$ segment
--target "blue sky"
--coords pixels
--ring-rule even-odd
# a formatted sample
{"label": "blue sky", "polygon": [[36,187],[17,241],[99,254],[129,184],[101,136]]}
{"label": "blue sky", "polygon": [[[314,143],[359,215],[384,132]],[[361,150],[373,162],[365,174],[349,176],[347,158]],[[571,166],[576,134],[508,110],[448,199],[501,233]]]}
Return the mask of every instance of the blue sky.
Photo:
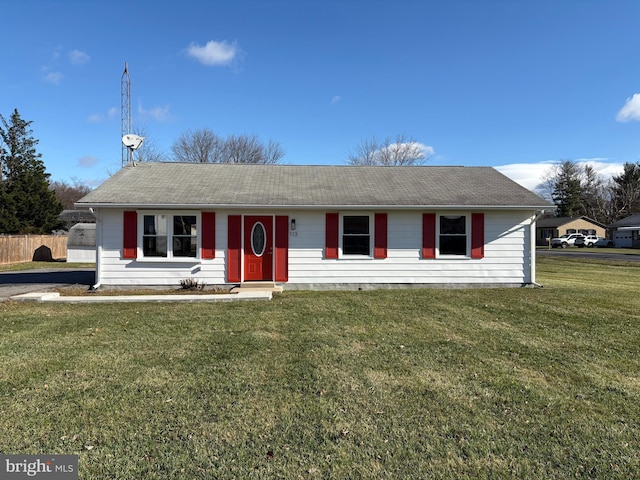
{"label": "blue sky", "polygon": [[221,135],[248,134],[278,141],[286,151],[283,164],[343,164],[350,151],[364,139],[405,133],[433,152],[429,165],[492,165],[531,189],[549,164],[563,159],[590,162],[606,176],[619,171],[622,163],[640,161],[640,34],[637,27],[640,10],[639,1],[542,0],[430,1],[281,0],[267,1],[46,1],[24,0],[3,5],[0,35],[0,113],[7,118],[16,107],[23,118],[30,121],[47,169],[53,179],[97,185],[121,167],[120,80],[126,61],[130,68],[134,127],[144,129],[158,149],[168,151],[175,140],[187,129],[208,128]]}

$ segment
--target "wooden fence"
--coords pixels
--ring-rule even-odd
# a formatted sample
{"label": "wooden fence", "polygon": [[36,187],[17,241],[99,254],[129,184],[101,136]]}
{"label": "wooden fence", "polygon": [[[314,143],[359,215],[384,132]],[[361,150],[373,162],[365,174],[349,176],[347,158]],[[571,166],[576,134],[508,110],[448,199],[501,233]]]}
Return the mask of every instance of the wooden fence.
{"label": "wooden fence", "polygon": [[0,264],[6,264],[36,261],[43,261],[61,259],[67,258],[67,235],[0,235]]}

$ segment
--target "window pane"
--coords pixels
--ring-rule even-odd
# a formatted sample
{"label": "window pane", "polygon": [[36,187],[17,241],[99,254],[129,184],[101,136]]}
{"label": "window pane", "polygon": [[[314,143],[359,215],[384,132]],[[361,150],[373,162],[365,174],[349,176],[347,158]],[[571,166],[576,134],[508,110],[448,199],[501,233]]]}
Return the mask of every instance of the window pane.
{"label": "window pane", "polygon": [[450,236],[444,235],[440,237],[440,255],[466,255],[466,236]]}
{"label": "window pane", "polygon": [[185,235],[189,236],[196,235],[196,216],[173,216],[173,232],[174,236],[177,235]]}
{"label": "window pane", "polygon": [[156,222],[155,223],[156,217],[152,215],[145,215],[144,218],[144,232],[142,232],[146,235],[151,234],[151,235],[155,235],[156,231],[156,226],[155,228]]}
{"label": "window pane", "polygon": [[196,257],[197,241],[197,217],[193,215],[173,215],[173,222],[172,253],[174,257]]}
{"label": "window pane", "polygon": [[165,215],[144,215],[144,228],[143,235],[167,235],[167,230],[166,219]]}
{"label": "window pane", "polygon": [[343,219],[344,224],[343,227],[343,234],[347,235],[350,234],[356,234],[369,235],[369,216],[344,216]]}
{"label": "window pane", "polygon": [[147,257],[167,257],[167,252],[166,238],[167,232],[167,224],[165,215],[144,215],[143,220],[143,255]]}
{"label": "window pane", "polygon": [[452,234],[456,234],[465,235],[465,216],[440,216],[440,235]]}
{"label": "window pane", "polygon": [[370,255],[370,240],[369,236],[343,236],[343,254],[352,255]]}
{"label": "window pane", "polygon": [[143,255],[146,257],[166,257],[167,253],[166,236],[143,236]]}
{"label": "window pane", "polygon": [[173,241],[173,257],[196,257],[197,237],[192,237],[184,236],[178,237],[174,236]]}
{"label": "window pane", "polygon": [[266,233],[264,225],[260,221],[253,226],[252,232],[251,243],[253,254],[257,256],[262,256],[265,250],[266,246]]}

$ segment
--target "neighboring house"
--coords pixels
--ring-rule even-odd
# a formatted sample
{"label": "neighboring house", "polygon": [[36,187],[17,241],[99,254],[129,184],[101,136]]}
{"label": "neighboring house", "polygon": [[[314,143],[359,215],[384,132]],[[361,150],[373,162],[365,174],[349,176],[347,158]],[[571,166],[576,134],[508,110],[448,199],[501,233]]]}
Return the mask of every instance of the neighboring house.
{"label": "neighboring house", "polygon": [[603,237],[606,235],[606,226],[603,224],[585,216],[578,217],[548,217],[538,219],[537,224],[536,244],[545,246],[549,244],[547,239],[557,238],[564,234],[581,233],[585,235],[597,235]]}
{"label": "neighboring house", "polygon": [[87,210],[71,210],[67,209],[62,211],[58,216],[59,219],[65,223],[65,229],[68,230],[74,225],[80,223],[95,223],[96,220],[94,215],[91,211]]}
{"label": "neighboring house", "polygon": [[276,282],[286,288],[359,288],[419,285],[482,285],[519,286],[535,283],[535,221],[539,213],[554,206],[490,167],[407,167],[319,166],[165,163],[145,163],[125,167],[79,201],[77,207],[92,208],[97,218],[97,246],[96,285],[178,285],[181,280],[191,278],[208,285],[231,284],[255,281]]}
{"label": "neighboring house", "polygon": [[615,247],[622,248],[640,248],[640,214],[634,214],[611,224],[607,227],[611,230]]}

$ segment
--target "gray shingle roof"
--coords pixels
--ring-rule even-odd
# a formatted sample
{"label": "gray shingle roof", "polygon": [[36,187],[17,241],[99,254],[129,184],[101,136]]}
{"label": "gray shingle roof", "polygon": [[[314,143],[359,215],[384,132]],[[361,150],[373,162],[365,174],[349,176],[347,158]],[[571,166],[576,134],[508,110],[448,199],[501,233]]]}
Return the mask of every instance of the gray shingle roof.
{"label": "gray shingle roof", "polygon": [[640,226],[640,214],[636,214],[629,216],[619,220],[607,226],[611,228],[616,228],[630,226]]}
{"label": "gray shingle roof", "polygon": [[559,227],[574,221],[578,220],[582,220],[587,221],[603,228],[605,227],[605,225],[597,221],[586,216],[581,216],[577,217],[554,217],[542,218],[537,220],[536,224],[538,228]]}
{"label": "gray shingle roof", "polygon": [[445,167],[429,166],[407,167],[267,165],[165,163],[144,163],[123,168],[78,202],[77,206],[102,207],[129,205],[139,207],[183,207],[187,205],[218,207],[226,206],[235,207],[249,206],[260,207],[296,206],[320,207],[413,206],[476,206],[549,208],[551,204],[490,167]]}

